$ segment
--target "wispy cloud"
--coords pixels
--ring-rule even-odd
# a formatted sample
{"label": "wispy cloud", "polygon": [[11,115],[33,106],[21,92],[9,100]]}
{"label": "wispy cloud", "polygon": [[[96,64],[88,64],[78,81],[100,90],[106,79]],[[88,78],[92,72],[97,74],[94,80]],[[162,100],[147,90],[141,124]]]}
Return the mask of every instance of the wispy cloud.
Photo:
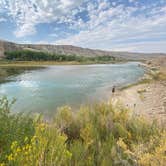
{"label": "wispy cloud", "polygon": [[8,21],[4,18],[0,18],[0,22],[5,22]]}
{"label": "wispy cloud", "polygon": [[[99,48],[110,50],[122,50],[146,52],[151,51],[159,52],[165,50],[162,44],[162,50],[160,50],[161,43],[165,42],[166,30],[165,31],[166,23],[166,13],[165,6],[157,6],[157,4],[152,4],[152,6],[135,6],[129,7],[121,4],[114,7],[110,7],[104,10],[100,10],[100,4],[96,9],[89,11],[90,19],[86,24],[87,26],[86,30],[81,30],[78,34],[72,35],[69,37],[56,41],[57,44],[75,44],[80,45],[84,47]],[[154,47],[150,50],[150,46]],[[125,48],[126,44],[128,47]],[[148,49],[145,48],[148,46]],[[83,27],[86,25],[82,25]]]}
{"label": "wispy cloud", "polygon": [[[11,19],[15,25],[16,29],[13,29],[14,35],[18,38],[25,38],[31,36],[31,41],[37,35],[43,23],[51,26],[46,30],[48,34],[46,39],[44,39],[47,43],[51,37],[51,42],[57,44],[70,44],[85,47],[97,48],[110,50],[143,51],[149,52],[153,51],[158,52],[166,51],[164,48],[166,32],[166,0],[152,0],[147,3],[147,1],[137,0],[86,0],[15,0],[0,0],[0,14]],[[4,19],[0,17],[0,22]]]}
{"label": "wispy cloud", "polygon": [[73,9],[78,8],[83,2],[83,0],[54,0],[56,1],[50,0],[39,0],[41,1],[35,0],[0,0],[0,7],[1,11],[3,9],[7,14],[7,15],[11,17],[16,24],[17,29],[14,32],[17,37],[21,37],[35,34],[36,30],[36,25],[43,23],[60,22],[68,23],[73,22]]}

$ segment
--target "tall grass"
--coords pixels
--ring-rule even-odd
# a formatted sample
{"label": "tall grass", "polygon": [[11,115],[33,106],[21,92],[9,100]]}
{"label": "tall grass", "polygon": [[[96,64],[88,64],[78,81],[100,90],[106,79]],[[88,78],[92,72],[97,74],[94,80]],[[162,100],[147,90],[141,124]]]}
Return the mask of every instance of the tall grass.
{"label": "tall grass", "polygon": [[21,115],[14,115],[10,113],[10,109],[8,105],[10,105],[5,97],[5,99],[1,100],[0,115],[1,120],[0,131],[0,151],[1,155],[0,157],[1,165],[36,166],[40,165],[47,166],[92,166],[131,165],[141,165],[146,166],[150,165],[163,166],[166,162],[166,157],[165,153],[166,145],[166,130],[158,126],[155,122],[149,122],[144,118],[133,115],[132,112],[119,105],[113,106],[110,104],[101,103],[90,107],[86,106],[81,108],[76,112],[72,111],[70,107],[63,107],[58,110],[51,122],[45,122],[42,118],[32,119],[29,117]]}

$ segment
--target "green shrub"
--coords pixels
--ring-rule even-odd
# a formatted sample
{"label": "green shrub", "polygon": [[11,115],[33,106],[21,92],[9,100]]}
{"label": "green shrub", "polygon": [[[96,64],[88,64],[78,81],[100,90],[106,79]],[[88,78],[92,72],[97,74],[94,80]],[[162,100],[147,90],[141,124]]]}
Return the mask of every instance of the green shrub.
{"label": "green shrub", "polygon": [[91,57],[85,56],[71,55],[53,54],[46,52],[42,52],[27,50],[18,50],[16,51],[6,51],[5,54],[5,59],[9,60],[22,61],[56,61],[60,62],[67,61],[87,62],[112,62],[118,59],[114,58],[116,57],[110,56],[103,56]]}
{"label": "green shrub", "polygon": [[10,112],[10,108],[14,102],[15,101],[9,102],[6,97],[2,97],[4,98],[0,99],[0,162],[7,160],[5,159],[6,155],[10,153],[10,146],[13,141],[17,140],[19,144],[23,145],[22,144],[24,140],[25,136],[29,138],[31,138],[34,134],[35,128],[33,123],[33,119],[27,116],[25,116],[21,114],[11,114]]}
{"label": "green shrub", "polygon": [[[77,112],[72,111],[70,107],[66,107],[60,108],[51,122],[44,122],[41,118],[36,121],[22,115],[10,114],[10,105],[5,97],[1,102],[1,121],[0,132],[1,130],[0,141],[1,152],[0,160],[3,165],[30,166],[42,165],[75,166],[95,166],[127,165],[156,166],[160,165],[163,166],[166,162],[165,154],[166,142],[166,129],[160,127],[154,122],[150,123],[145,119],[132,114],[132,112],[118,105],[113,107],[111,104],[103,104],[105,103],[98,104],[93,107],[83,107]],[[6,127],[1,124],[4,123]]]}

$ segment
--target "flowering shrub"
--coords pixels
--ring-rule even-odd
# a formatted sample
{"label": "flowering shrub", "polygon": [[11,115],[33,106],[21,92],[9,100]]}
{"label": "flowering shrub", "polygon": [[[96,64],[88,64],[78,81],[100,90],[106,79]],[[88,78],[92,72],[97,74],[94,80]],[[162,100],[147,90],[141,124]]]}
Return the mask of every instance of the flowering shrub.
{"label": "flowering shrub", "polygon": [[[0,155],[0,166],[10,165],[13,166],[36,166],[40,165],[57,166],[90,166],[97,165],[102,166],[121,165],[138,166],[136,165],[145,166],[164,166],[166,162],[166,132],[165,128],[160,127],[156,124],[154,122],[150,123],[142,117],[138,117],[128,110],[119,105],[114,107],[110,104],[105,104],[101,103],[96,105],[93,107],[83,107],[77,112],[73,112],[70,107],[66,107],[60,108],[52,122],[47,123],[40,119],[29,122],[31,118],[25,117],[21,115],[11,115],[9,110],[8,112],[4,117],[4,108],[0,108],[3,113],[0,117],[3,121],[3,122],[8,121],[9,128],[8,130],[4,127],[0,127],[0,132],[5,135],[0,134]],[[13,125],[13,120],[9,121],[8,117],[13,118],[18,117],[17,125]],[[4,136],[6,136],[7,140],[3,140]],[[18,132],[13,132],[14,128]]]}
{"label": "flowering shrub", "polygon": [[16,141],[20,144],[23,144],[25,136],[29,138],[33,137],[35,130],[34,122],[33,118],[30,117],[26,115],[27,116],[25,116],[21,114],[12,114],[10,113],[10,109],[14,101],[10,102],[8,101],[6,97],[2,97],[4,98],[0,99],[0,163],[6,161],[6,155],[10,153],[10,147],[12,143],[12,142]]}
{"label": "flowering shrub", "polygon": [[57,129],[47,125],[43,123],[39,123],[36,127],[36,131],[34,136],[33,136],[30,141],[26,136],[24,141],[24,145],[20,146],[15,140],[12,144],[11,147],[12,152],[8,155],[7,159],[8,157],[9,164],[14,165],[18,165],[22,166],[22,165],[26,166],[45,165],[64,165],[70,162],[72,155],[66,147],[65,140],[66,142],[67,137],[58,133]]}

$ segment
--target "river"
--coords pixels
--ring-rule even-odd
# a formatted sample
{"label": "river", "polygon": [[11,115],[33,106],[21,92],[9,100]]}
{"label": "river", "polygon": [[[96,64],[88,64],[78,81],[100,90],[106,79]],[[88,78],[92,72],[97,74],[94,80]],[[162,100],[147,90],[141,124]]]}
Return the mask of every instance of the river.
{"label": "river", "polygon": [[116,64],[107,64],[85,65],[66,65],[48,66],[35,70],[26,70],[16,75],[11,75],[7,77],[5,81],[0,84],[0,97],[6,96],[10,99],[15,98],[16,101],[12,108],[12,111],[17,112],[30,112],[51,113],[55,111],[57,107],[65,105],[69,105],[75,107],[81,106],[81,104],[97,102],[103,100],[107,100],[111,93],[112,86],[124,86],[136,82],[144,73],[144,69],[140,67],[139,63],[135,62],[126,62],[128,63]]}

